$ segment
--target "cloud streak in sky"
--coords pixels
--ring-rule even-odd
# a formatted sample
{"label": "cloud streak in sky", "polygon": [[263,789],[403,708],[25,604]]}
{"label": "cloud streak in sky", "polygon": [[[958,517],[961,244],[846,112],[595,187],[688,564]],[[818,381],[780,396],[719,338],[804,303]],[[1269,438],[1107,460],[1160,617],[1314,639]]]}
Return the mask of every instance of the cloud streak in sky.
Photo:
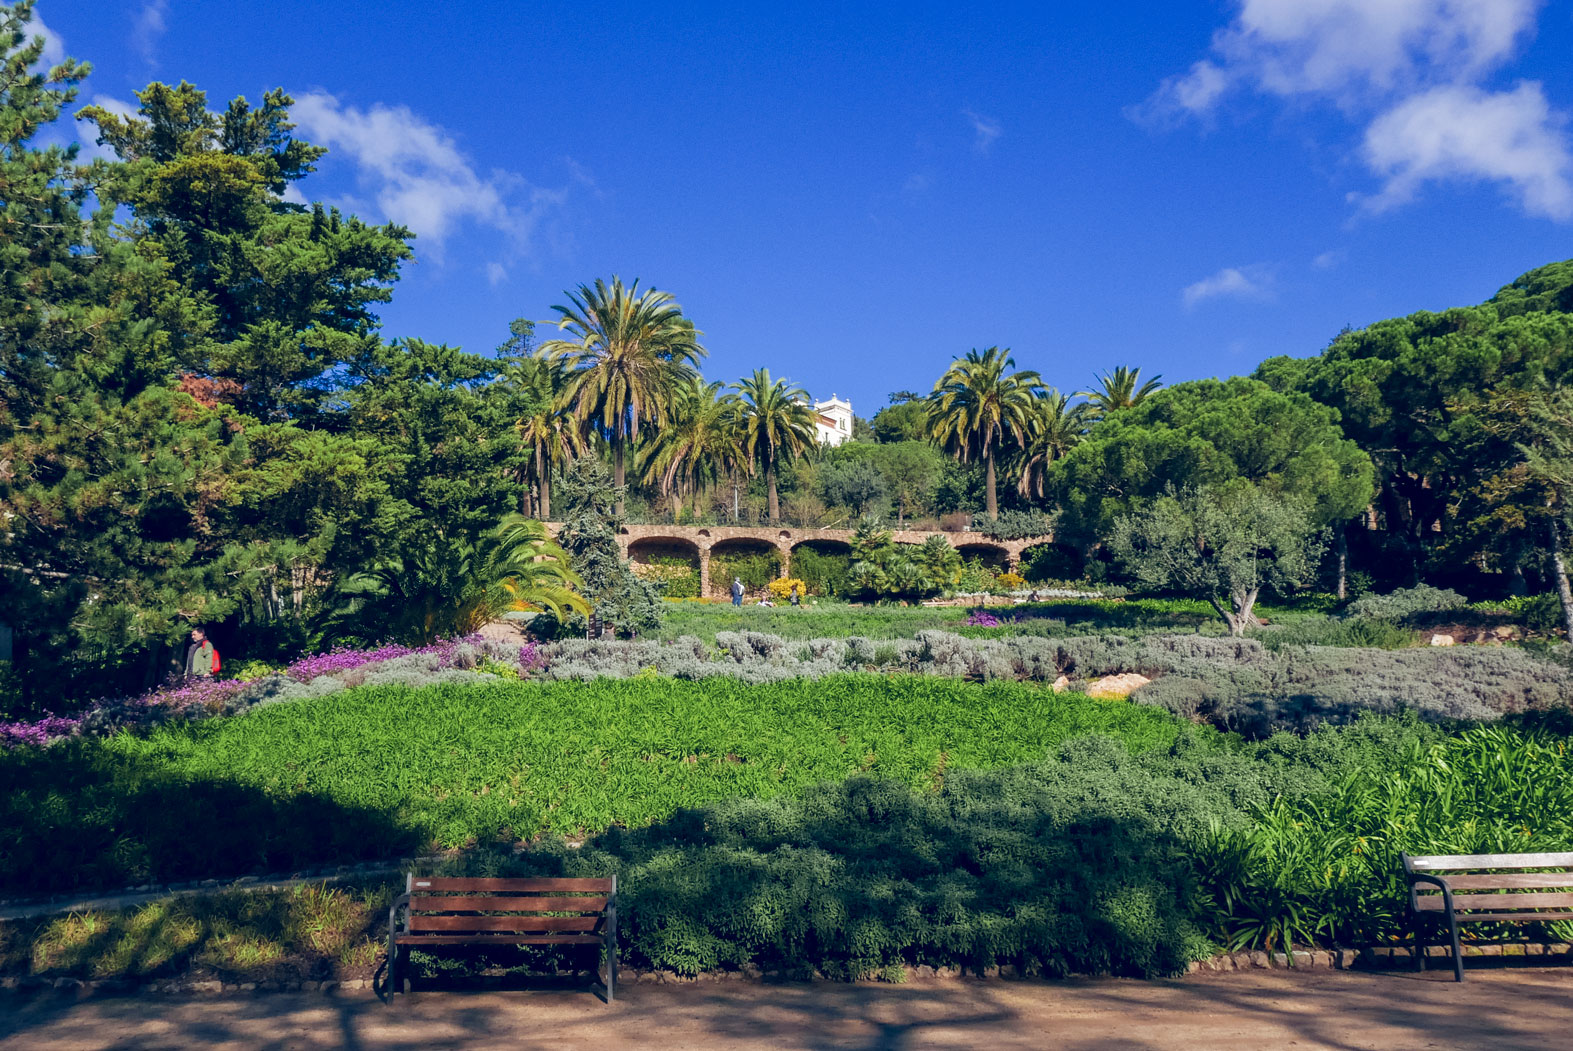
{"label": "cloud streak in sky", "polygon": [[1250,300],[1266,300],[1272,297],[1270,278],[1264,269],[1259,266],[1225,268],[1186,287],[1182,292],[1182,301],[1187,308],[1192,308],[1207,300],[1222,298]]}
{"label": "cloud streak in sky", "polygon": [[568,190],[534,186],[518,174],[497,169],[483,174],[443,127],[433,124],[406,107],[375,103],[364,109],[341,102],[336,96],[319,91],[300,95],[291,114],[306,138],[352,160],[359,184],[385,219],[409,226],[440,259],[444,244],[462,225],[476,225],[502,232],[514,254],[526,252],[535,229],[544,216],[564,203]]}
{"label": "cloud streak in sky", "polygon": [[981,115],[967,108],[963,113],[973,128],[974,134],[974,148],[980,153],[986,155],[990,152],[993,144],[1003,133],[1003,128],[997,120]]}
{"label": "cloud streak in sky", "polygon": [[1151,97],[1128,112],[1133,119],[1149,125],[1215,117],[1231,96],[1252,92],[1282,99],[1329,102],[1366,126],[1358,156],[1382,183],[1378,192],[1356,196],[1368,210],[1383,211],[1414,199],[1424,183],[1489,181],[1504,184],[1510,198],[1529,214],[1559,219],[1573,218],[1573,157],[1565,131],[1566,116],[1551,105],[1540,82],[1525,81],[1508,90],[1490,90],[1483,81],[1515,58],[1532,34],[1544,0],[1238,0],[1235,19],[1214,34],[1209,52],[1185,72],[1166,79]]}

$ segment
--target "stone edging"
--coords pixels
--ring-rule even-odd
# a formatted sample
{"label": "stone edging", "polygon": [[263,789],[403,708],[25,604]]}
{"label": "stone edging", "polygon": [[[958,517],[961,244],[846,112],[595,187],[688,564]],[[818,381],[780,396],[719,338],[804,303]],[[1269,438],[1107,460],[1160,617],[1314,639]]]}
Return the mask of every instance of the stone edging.
{"label": "stone edging", "polygon": [[[375,987],[371,978],[312,981],[226,981],[215,978],[156,979],[144,982],[127,978],[98,980],[9,976],[0,978],[0,991],[24,993],[53,990],[81,995],[209,995],[256,992],[333,993],[371,991]],[[1245,951],[1222,954],[1187,965],[1186,974],[1215,973],[1269,969],[1287,971],[1381,969],[1410,966],[1411,952],[1407,947],[1380,947],[1360,949],[1298,950],[1287,952]],[[695,984],[711,982],[828,981],[818,970],[806,978],[799,973],[765,972],[753,964],[736,971],[711,971],[689,976],[666,970],[621,970],[619,984]],[[1466,957],[1573,957],[1573,944],[1532,942],[1462,946]],[[913,966],[906,969],[909,977],[919,979],[1017,980],[1024,976],[1016,966],[1006,964],[967,975],[960,967]],[[1451,955],[1446,947],[1428,946],[1427,957],[1446,959]],[[483,988],[499,984],[497,979],[480,976],[475,983]]]}

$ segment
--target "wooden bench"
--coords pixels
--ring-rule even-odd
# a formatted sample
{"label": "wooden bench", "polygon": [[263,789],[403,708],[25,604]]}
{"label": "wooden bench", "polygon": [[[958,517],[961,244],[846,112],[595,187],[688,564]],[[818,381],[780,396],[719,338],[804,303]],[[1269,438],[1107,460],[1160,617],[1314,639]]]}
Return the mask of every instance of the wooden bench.
{"label": "wooden bench", "polygon": [[606,967],[603,986],[607,1003],[613,1000],[617,969],[616,878],[478,878],[418,877],[408,875],[406,892],[395,900],[389,910],[388,979],[389,1003],[398,988],[401,956],[407,957],[409,945],[432,949],[457,945],[594,945],[604,948]]}
{"label": "wooden bench", "polygon": [[1456,980],[1464,981],[1458,929],[1461,923],[1526,923],[1573,920],[1573,852],[1549,853],[1413,856],[1402,854],[1405,878],[1408,883],[1416,969],[1425,969],[1425,950],[1421,929],[1429,919],[1447,920]]}

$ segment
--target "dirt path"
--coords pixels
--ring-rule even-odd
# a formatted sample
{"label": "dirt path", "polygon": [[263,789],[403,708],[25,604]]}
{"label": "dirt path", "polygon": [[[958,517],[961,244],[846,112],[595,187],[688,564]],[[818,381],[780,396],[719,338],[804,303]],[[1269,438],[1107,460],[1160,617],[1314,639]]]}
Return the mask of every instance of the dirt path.
{"label": "dirt path", "polygon": [[767,985],[736,983],[630,987],[613,1007],[584,992],[419,992],[390,1009],[368,995],[267,994],[205,999],[118,998],[82,1001],[52,996],[0,999],[0,1047],[8,1051],[158,1051],[200,1047],[214,1051],[411,1051],[500,1048],[602,1051],[609,1048],[846,1049],[865,1051],[1064,1049],[1068,1051],[1204,1051],[1271,1048],[1402,1051],[1485,1048],[1522,1051],[1573,1047],[1573,969],[1476,972],[1460,987],[1443,975],[1328,973],[1306,975],[1238,974],[1164,982],[1112,980],[1049,982],[924,981],[905,985]]}

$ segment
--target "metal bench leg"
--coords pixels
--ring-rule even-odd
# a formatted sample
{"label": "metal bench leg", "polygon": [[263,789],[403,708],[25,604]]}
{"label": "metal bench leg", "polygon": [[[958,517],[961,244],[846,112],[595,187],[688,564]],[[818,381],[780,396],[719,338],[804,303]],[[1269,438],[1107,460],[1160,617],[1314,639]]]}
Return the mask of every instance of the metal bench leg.
{"label": "metal bench leg", "polygon": [[1451,943],[1455,973],[1455,980],[1460,983],[1464,981],[1464,975],[1462,963],[1462,957],[1456,915],[1449,909],[1449,920]]}
{"label": "metal bench leg", "polygon": [[1423,936],[1423,928],[1424,918],[1418,913],[1411,913],[1410,925],[1412,936],[1412,969],[1419,971],[1425,971],[1425,948]]}

